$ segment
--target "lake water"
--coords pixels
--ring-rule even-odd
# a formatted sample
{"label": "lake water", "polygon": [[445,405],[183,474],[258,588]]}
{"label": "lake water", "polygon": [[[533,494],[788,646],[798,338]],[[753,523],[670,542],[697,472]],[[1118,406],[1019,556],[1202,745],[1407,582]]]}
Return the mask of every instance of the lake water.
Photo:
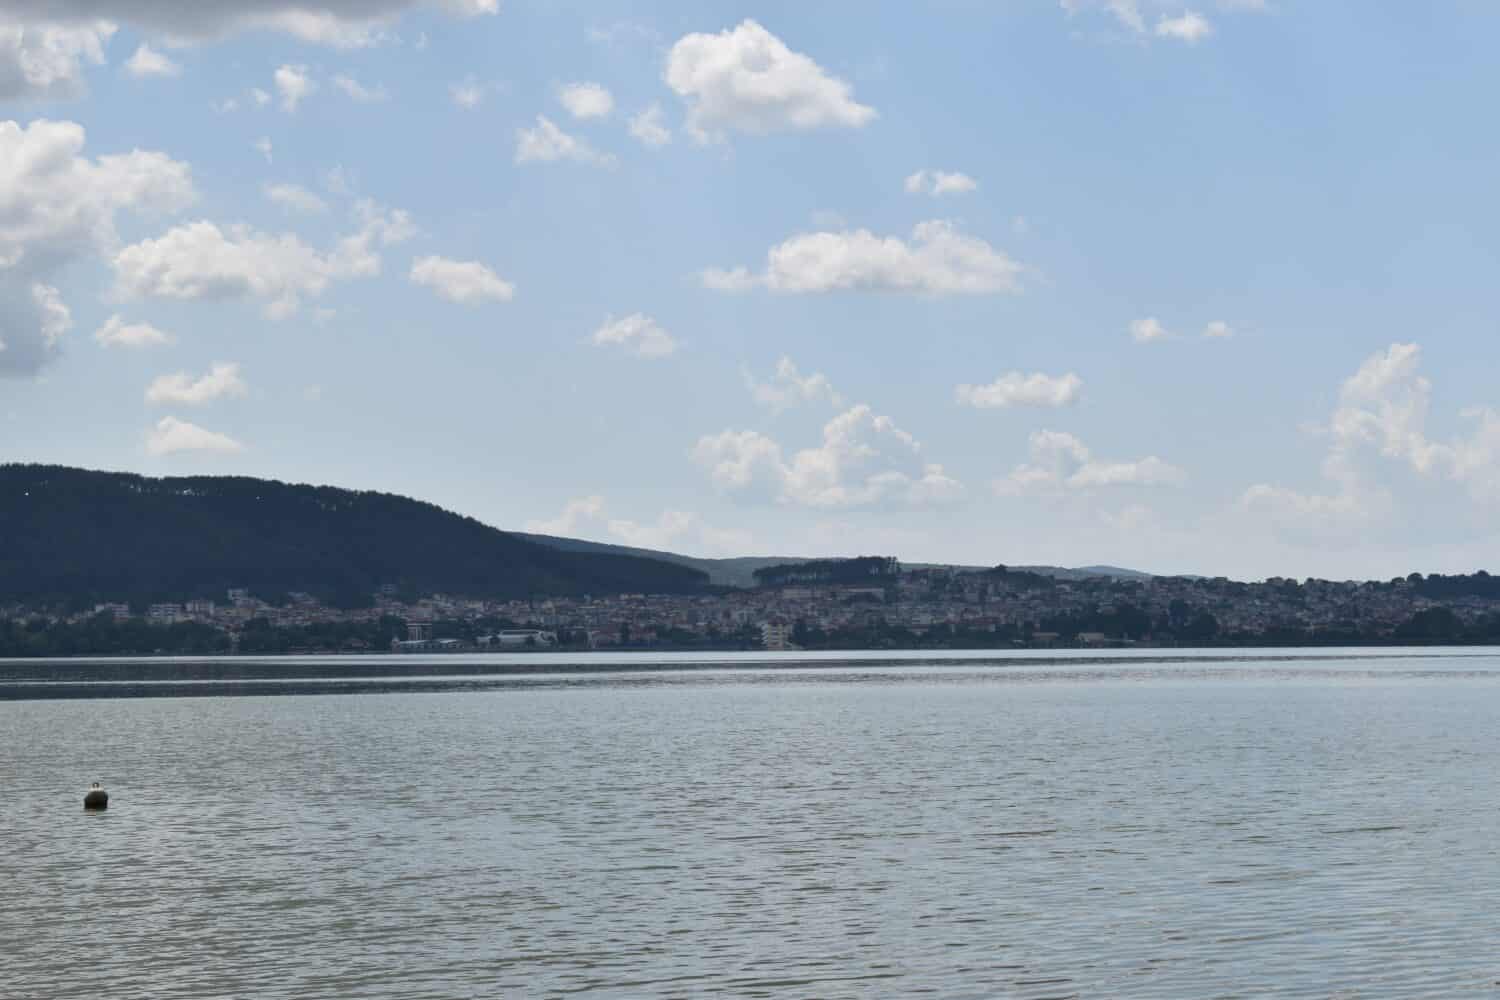
{"label": "lake water", "polygon": [[[776,670],[762,657],[596,658],[566,669],[558,657],[91,663],[0,663],[0,998],[645,997],[1441,997],[1500,994],[1500,651],[1325,651],[1056,655],[823,658]],[[84,814],[80,797],[92,779],[111,789],[108,813]]]}

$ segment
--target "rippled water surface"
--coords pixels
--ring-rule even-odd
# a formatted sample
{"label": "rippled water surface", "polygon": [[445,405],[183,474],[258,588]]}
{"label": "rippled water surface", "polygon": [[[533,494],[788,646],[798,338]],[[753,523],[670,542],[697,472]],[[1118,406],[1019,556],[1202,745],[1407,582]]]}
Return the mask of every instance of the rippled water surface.
{"label": "rippled water surface", "polygon": [[[1431,652],[1391,655],[1152,658],[836,666],[654,671],[638,660],[627,673],[476,674],[457,659],[425,671],[374,660],[296,674],[295,662],[225,678],[222,668],[183,668],[193,687],[115,664],[101,667],[0,668],[0,994],[3,998],[638,996],[888,997],[1442,997],[1500,992],[1500,654]],[[96,778],[112,790],[108,813],[84,814],[81,791]],[[318,674],[359,693],[259,694],[323,690]]]}

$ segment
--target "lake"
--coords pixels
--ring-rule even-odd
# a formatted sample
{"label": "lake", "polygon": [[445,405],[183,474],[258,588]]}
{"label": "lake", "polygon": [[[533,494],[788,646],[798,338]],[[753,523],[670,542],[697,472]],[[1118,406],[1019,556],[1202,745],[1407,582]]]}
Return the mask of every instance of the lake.
{"label": "lake", "polygon": [[[0,661],[0,996],[22,998],[641,996],[864,997],[1422,997],[1500,994],[1500,651],[1430,649],[798,656],[511,656],[189,661]],[[81,794],[96,779],[112,792],[107,813],[84,814]]]}

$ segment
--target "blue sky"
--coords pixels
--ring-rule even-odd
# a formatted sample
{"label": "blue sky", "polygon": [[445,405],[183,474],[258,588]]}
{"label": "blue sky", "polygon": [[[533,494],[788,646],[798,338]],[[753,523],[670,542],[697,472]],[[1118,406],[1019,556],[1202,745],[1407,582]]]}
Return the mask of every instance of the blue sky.
{"label": "blue sky", "polygon": [[409,493],[494,524],[709,555],[892,553],[914,562],[1120,564],[1161,572],[1346,578],[1471,569],[1500,562],[1500,392],[1495,383],[1500,142],[1489,121],[1495,5],[1225,0],[1022,0],[914,5],[351,0],[0,0],[0,458],[156,473],[235,473]]}

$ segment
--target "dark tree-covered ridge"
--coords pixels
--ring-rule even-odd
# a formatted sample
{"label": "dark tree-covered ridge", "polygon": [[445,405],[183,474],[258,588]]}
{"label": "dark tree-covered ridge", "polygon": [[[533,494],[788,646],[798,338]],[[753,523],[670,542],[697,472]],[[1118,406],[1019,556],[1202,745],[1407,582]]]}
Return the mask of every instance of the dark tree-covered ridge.
{"label": "dark tree-covered ridge", "polygon": [[896,580],[900,573],[900,563],[893,557],[863,556],[849,559],[826,559],[764,567],[754,571],[753,575],[759,586],[765,587],[801,584],[882,585]]}
{"label": "dark tree-covered ridge", "polygon": [[443,593],[474,598],[505,599],[631,592],[693,593],[707,588],[707,576],[700,571],[650,558],[563,551],[532,543],[431,504],[392,494],[292,484],[246,477],[147,477],[53,466],[0,464],[0,603],[86,604],[109,600],[140,602],[223,597],[229,587],[243,587],[264,598],[300,590],[341,606],[364,605],[381,585],[394,585],[408,595]]}

